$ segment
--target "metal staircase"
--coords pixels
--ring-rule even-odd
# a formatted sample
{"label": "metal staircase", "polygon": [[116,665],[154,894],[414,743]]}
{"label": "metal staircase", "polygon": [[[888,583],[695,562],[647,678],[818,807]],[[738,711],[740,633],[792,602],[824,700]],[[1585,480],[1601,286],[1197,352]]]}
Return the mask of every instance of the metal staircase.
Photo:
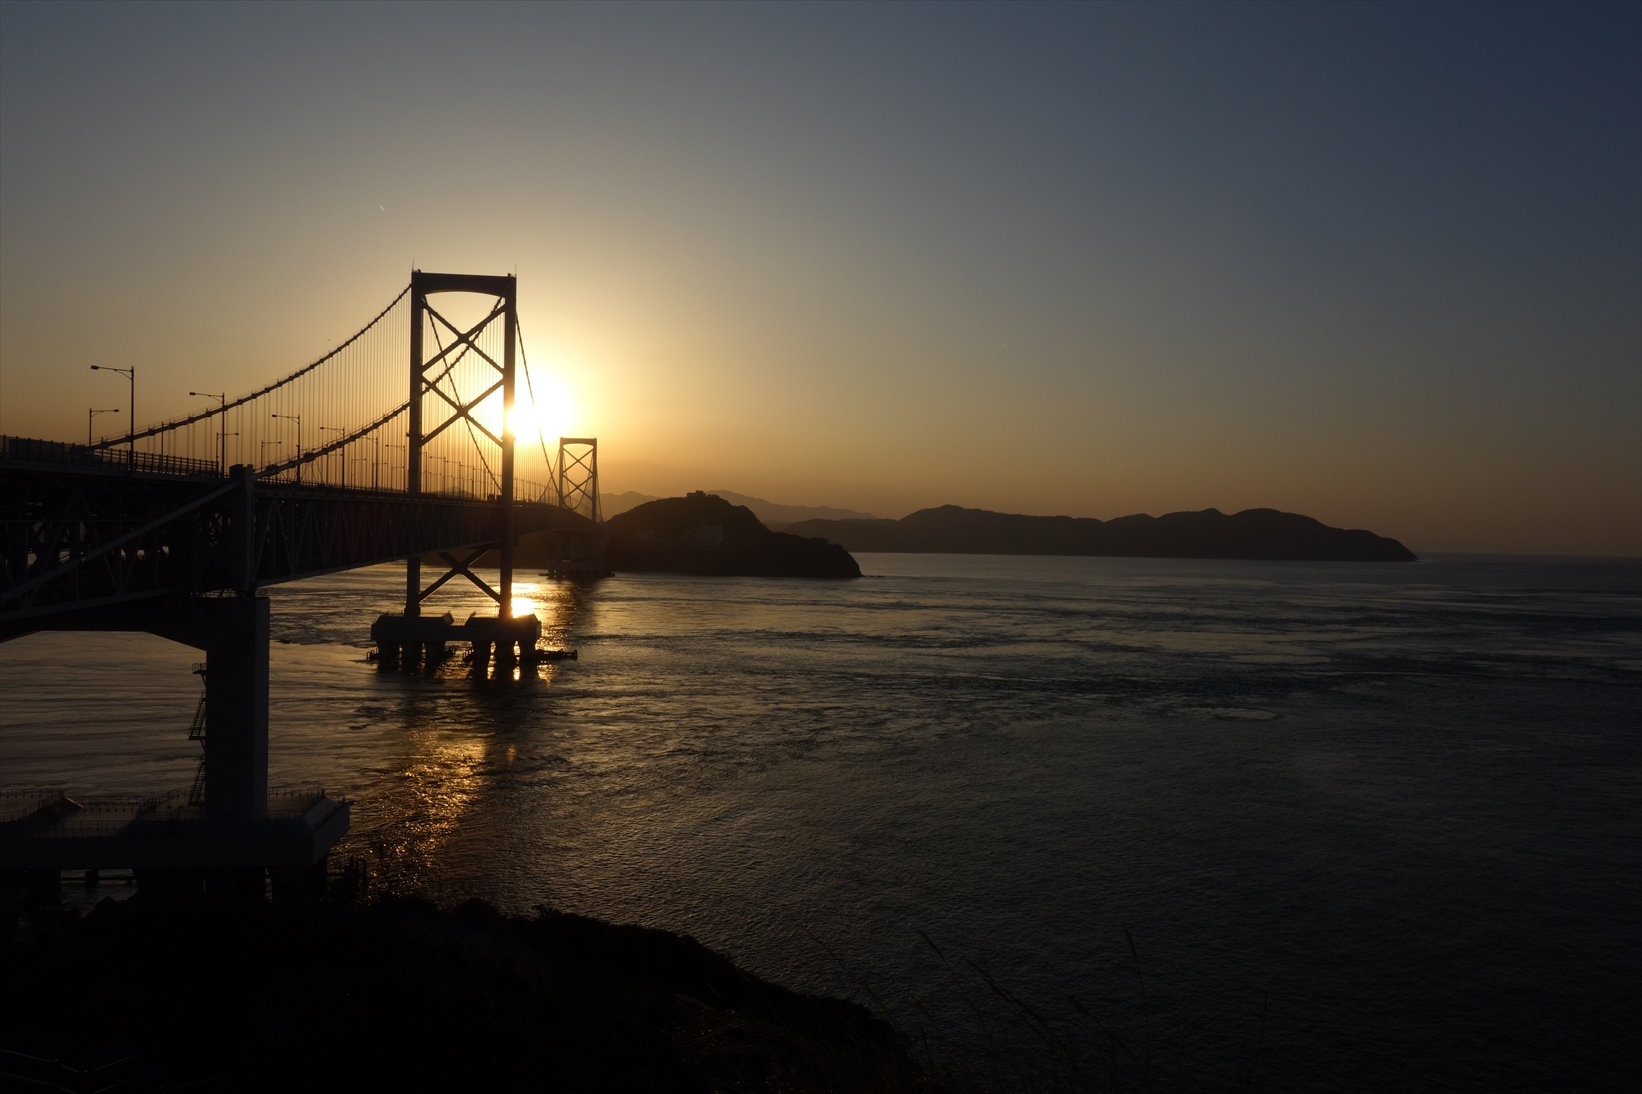
{"label": "metal staircase", "polygon": [[189,740],[201,742],[202,753],[188,797],[188,805],[193,806],[203,806],[206,780],[206,765],[205,746],[207,730],[206,712],[207,708],[207,691],[204,686],[207,669],[204,661],[196,664],[193,672],[202,678],[202,692],[189,733]]}

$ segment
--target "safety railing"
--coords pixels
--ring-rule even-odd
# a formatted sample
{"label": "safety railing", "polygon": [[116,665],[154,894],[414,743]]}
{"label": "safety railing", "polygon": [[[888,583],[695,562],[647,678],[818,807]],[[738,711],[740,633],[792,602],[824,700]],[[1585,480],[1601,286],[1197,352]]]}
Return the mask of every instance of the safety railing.
{"label": "safety railing", "polygon": [[149,452],[91,448],[85,445],[15,436],[0,436],[0,460],[111,470],[123,470],[186,476],[221,475],[221,470],[217,462]]}
{"label": "safety railing", "polygon": [[[190,801],[190,790],[184,789],[153,796],[70,796],[61,788],[0,788],[0,824],[27,830],[8,833],[0,826],[0,836],[15,835],[73,838],[116,835],[149,825],[204,819],[203,804]],[[299,817],[325,794],[323,786],[276,786],[268,789],[266,817],[275,819]],[[72,810],[46,816],[58,803],[72,802]],[[38,826],[24,823],[39,816],[45,823]]]}

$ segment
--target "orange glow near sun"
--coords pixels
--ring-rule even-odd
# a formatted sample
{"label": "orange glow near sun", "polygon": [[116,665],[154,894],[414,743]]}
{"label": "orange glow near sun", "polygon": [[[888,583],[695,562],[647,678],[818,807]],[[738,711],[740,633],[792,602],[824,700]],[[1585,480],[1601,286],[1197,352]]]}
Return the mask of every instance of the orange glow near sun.
{"label": "orange glow near sun", "polygon": [[551,447],[559,437],[569,435],[577,419],[577,409],[567,387],[554,376],[535,373],[534,380],[536,403],[532,407],[528,393],[516,402],[509,424],[518,443],[533,444],[543,438]]}

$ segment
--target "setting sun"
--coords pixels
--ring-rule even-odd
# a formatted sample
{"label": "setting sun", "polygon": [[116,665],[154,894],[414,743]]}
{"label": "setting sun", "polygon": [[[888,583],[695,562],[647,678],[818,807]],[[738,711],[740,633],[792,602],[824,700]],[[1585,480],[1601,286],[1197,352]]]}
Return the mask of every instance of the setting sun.
{"label": "setting sun", "polygon": [[567,387],[556,377],[549,374],[537,373],[533,372],[535,402],[532,406],[528,390],[522,393],[514,408],[509,425],[518,443],[534,444],[541,438],[553,444],[561,436],[569,435],[577,419],[577,410]]}

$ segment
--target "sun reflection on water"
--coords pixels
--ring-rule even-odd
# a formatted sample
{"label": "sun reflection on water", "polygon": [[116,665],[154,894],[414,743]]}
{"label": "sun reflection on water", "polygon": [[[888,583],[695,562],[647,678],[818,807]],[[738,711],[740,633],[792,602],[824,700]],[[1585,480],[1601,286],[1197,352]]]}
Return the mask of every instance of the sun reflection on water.
{"label": "sun reflection on water", "polygon": [[383,780],[382,804],[375,812],[378,817],[394,819],[359,833],[372,850],[379,870],[385,870],[391,888],[415,892],[426,883],[429,867],[457,830],[480,794],[485,780],[487,742],[481,738],[464,738],[445,731],[421,730],[406,735],[410,752]]}

